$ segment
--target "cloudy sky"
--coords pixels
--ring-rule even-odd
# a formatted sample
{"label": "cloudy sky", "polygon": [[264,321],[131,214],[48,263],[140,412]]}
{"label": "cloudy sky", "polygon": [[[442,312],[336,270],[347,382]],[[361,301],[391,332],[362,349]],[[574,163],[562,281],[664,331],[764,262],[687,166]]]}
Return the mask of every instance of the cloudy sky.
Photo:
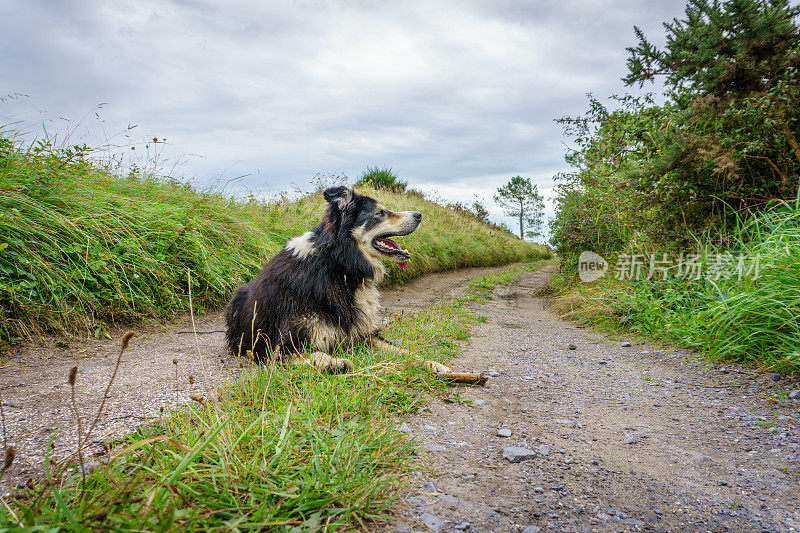
{"label": "cloudy sky", "polygon": [[[43,130],[97,147],[109,144],[121,147],[113,153],[153,160],[156,153],[161,168],[201,184],[261,194],[292,186],[308,187],[315,175],[358,176],[366,166],[390,166],[412,186],[450,200],[471,201],[476,197],[489,203],[496,188],[516,174],[531,178],[546,195],[552,193],[552,175],[563,170],[564,136],[552,119],[585,111],[587,91],[602,97],[626,91],[619,79],[625,72],[626,47],[634,43],[632,26],[638,25],[658,43],[662,40],[661,22],[682,15],[684,0],[513,1],[242,1],[48,1],[2,2],[0,18],[0,96],[18,93],[26,96],[0,102],[0,126],[40,136]],[[154,137],[167,140],[166,144],[145,144]],[[503,216],[496,206],[491,209],[496,221]]]}

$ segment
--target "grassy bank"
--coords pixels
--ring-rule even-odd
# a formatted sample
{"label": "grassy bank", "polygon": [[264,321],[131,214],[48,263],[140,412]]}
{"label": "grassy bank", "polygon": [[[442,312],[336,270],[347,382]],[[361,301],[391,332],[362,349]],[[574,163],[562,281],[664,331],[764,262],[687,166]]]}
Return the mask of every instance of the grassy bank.
{"label": "grassy bank", "polygon": [[[736,262],[740,253],[751,259],[758,258],[758,273],[753,269],[741,277],[736,274],[729,276],[702,275],[699,279],[657,278],[649,281],[625,282],[608,279],[590,284],[560,283],[562,293],[555,307],[564,315],[607,328],[623,328],[661,339],[676,342],[699,351],[712,359],[730,360],[783,372],[800,372],[800,202],[786,203],[753,219],[736,230],[730,252]],[[699,250],[704,272],[709,273],[725,254],[725,250],[708,248]]]}
{"label": "grassy bank", "polygon": [[[445,384],[425,373],[405,357],[379,357],[363,347],[346,353],[356,367],[349,375],[323,375],[310,369],[269,364],[249,370],[243,378],[222,389],[217,398],[198,402],[125,439],[105,463],[83,479],[74,463],[62,475],[50,474],[47,480],[18,491],[5,507],[0,504],[0,529],[25,526],[44,531],[57,527],[64,531],[115,530],[197,531],[234,530],[328,531],[343,528],[359,528],[390,514],[411,469],[425,467],[413,438],[397,429],[399,418],[424,406],[432,390],[443,389]],[[464,295],[418,314],[397,317],[385,334],[414,353],[444,362],[461,350],[473,326],[483,319],[468,306],[489,297],[496,285],[509,283],[540,265],[519,265],[471,281],[471,289]]]}
{"label": "grassy bank", "polygon": [[[221,306],[236,286],[247,280],[292,237],[315,226],[325,207],[320,193],[292,201],[267,202],[235,199],[170,179],[134,173],[121,177],[98,167],[83,150],[56,150],[46,146],[29,148],[0,137],[0,344],[28,338],[41,331],[103,333],[104,324],[136,321],[145,318],[167,318],[188,308],[188,268],[192,271],[194,304],[199,308]],[[405,271],[391,265],[386,283],[398,283],[428,272],[475,266],[487,266],[539,259],[550,254],[544,247],[524,243],[514,237],[413,194],[377,191],[362,187],[361,192],[374,195],[392,209],[422,211],[426,218],[419,230],[402,241],[414,256]]]}

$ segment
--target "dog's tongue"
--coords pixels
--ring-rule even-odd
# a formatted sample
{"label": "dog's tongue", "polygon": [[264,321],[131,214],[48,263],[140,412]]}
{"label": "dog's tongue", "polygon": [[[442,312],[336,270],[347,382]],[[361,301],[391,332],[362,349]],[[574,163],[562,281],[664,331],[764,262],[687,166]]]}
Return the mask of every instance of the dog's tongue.
{"label": "dog's tongue", "polygon": [[[398,243],[387,238],[379,238],[378,241],[384,246],[391,249],[395,250],[402,251],[402,250]],[[400,261],[394,260],[399,267],[404,268],[408,265],[409,261],[407,260]]]}

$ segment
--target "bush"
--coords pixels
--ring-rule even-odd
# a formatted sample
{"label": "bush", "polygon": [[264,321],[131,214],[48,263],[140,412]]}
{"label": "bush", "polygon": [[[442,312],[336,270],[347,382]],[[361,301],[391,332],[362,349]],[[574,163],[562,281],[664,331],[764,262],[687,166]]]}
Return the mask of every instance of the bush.
{"label": "bush", "polygon": [[356,182],[355,186],[364,185],[369,185],[376,189],[382,189],[397,192],[405,191],[408,185],[407,181],[401,179],[395,174],[391,168],[367,167]]}

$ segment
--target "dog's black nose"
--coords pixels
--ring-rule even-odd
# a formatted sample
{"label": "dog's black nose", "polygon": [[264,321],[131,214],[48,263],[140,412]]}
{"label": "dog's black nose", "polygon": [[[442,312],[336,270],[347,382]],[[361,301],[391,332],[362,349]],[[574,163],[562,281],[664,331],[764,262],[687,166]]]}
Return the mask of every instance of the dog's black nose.
{"label": "dog's black nose", "polygon": [[414,218],[418,221],[421,221],[422,217],[422,214],[419,212],[413,212],[412,214]]}

